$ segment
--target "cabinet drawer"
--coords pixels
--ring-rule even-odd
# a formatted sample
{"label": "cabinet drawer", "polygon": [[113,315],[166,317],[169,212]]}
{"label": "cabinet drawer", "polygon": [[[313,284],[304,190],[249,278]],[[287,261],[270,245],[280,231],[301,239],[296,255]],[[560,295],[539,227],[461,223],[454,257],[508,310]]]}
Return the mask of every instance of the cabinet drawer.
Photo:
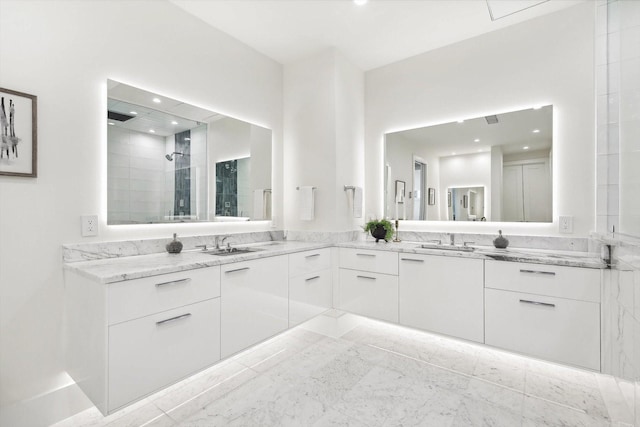
{"label": "cabinet drawer", "polygon": [[508,290],[527,293],[596,302],[600,302],[600,269],[595,269],[550,265],[486,260],[485,265],[485,286],[489,288]]}
{"label": "cabinet drawer", "polygon": [[114,283],[108,285],[108,317],[110,325],[171,309],[220,296],[220,267],[209,267],[137,279]]}
{"label": "cabinet drawer", "polygon": [[331,255],[329,247],[321,249],[296,253],[289,255],[289,276],[291,277],[312,272],[324,270],[331,267]]}
{"label": "cabinet drawer", "polygon": [[331,308],[332,304],[332,272],[330,268],[320,271],[296,276],[289,279],[289,328],[303,322]]}
{"label": "cabinet drawer", "polygon": [[288,328],[288,255],[267,258],[230,264],[222,266],[221,279],[221,293],[222,297],[221,318],[221,354],[224,358],[266,339]]}
{"label": "cabinet drawer", "polygon": [[398,276],[344,269],[340,269],[339,302],[341,309],[366,316],[397,323],[398,321]]}
{"label": "cabinet drawer", "polygon": [[478,342],[484,342],[484,330],[483,326],[484,312],[483,261],[478,259],[459,258],[455,257],[411,254],[400,254],[399,291],[399,320],[401,324]]}
{"label": "cabinet drawer", "polygon": [[369,250],[345,248],[340,248],[340,268],[342,268],[386,274],[398,275],[398,255],[396,252],[377,250]]}
{"label": "cabinet drawer", "polygon": [[485,342],[490,345],[554,361],[596,370],[600,370],[600,305],[596,303],[492,289],[485,289]]}
{"label": "cabinet drawer", "polygon": [[219,328],[220,324],[220,299],[217,298],[115,325],[109,327],[109,367],[108,371],[109,383],[109,411],[112,411],[189,375],[214,363],[220,358]]}

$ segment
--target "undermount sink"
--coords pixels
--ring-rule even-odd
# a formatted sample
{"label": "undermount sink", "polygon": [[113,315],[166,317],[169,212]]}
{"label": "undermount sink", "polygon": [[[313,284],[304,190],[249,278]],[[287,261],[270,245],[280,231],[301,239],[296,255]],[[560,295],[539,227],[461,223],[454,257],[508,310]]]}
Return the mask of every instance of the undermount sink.
{"label": "undermount sink", "polygon": [[441,250],[454,251],[471,252],[475,250],[475,248],[470,246],[443,245],[441,244],[421,244],[418,248],[427,249],[434,249]]}
{"label": "undermount sink", "polygon": [[215,249],[204,252],[211,255],[224,256],[235,255],[253,252],[259,251],[261,249],[253,248],[243,248],[231,247],[233,248]]}

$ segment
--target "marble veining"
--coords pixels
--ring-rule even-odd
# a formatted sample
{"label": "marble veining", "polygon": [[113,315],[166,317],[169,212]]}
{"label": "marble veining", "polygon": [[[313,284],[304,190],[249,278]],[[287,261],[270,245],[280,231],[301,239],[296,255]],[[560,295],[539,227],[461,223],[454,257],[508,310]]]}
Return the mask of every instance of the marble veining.
{"label": "marble veining", "polygon": [[[63,244],[63,261],[67,263],[82,261],[154,254],[166,252],[165,245],[173,239],[168,235],[167,238],[126,241],[71,244]],[[197,245],[205,244],[210,247],[214,245],[216,236],[229,236],[229,240],[234,246],[268,241],[282,241],[285,233],[281,231],[272,231],[241,233],[221,233],[217,235],[191,236],[177,236],[184,246],[184,251],[195,249]]]}
{"label": "marble veining", "polygon": [[[522,248],[539,249],[565,251],[589,252],[589,238],[545,236],[510,235],[504,234],[509,241],[509,247]],[[448,243],[452,233],[436,232],[428,232],[408,231],[402,230],[402,222],[399,228],[398,236],[401,240],[415,242],[424,242],[432,240],[439,240],[444,243]],[[496,230],[496,234],[480,233],[454,233],[455,244],[461,245],[465,242],[473,242],[474,245],[485,246],[493,246],[493,241],[498,235]]]}
{"label": "marble veining", "polygon": [[490,259],[505,261],[567,266],[603,269],[607,265],[597,256],[583,252],[574,252],[570,251],[525,249],[515,248],[497,249],[492,246],[485,246],[471,245],[476,249],[471,252],[432,248],[426,249],[421,247],[420,242],[403,241],[399,243],[393,242],[358,241],[339,244],[336,246],[350,248],[393,251],[403,253],[441,255],[465,258]]}
{"label": "marble veining", "polygon": [[269,241],[243,245],[243,247],[252,247],[258,251],[222,257],[205,253],[201,250],[184,251],[178,254],[160,253],[153,254],[74,262],[64,264],[65,269],[76,272],[83,276],[101,283],[109,283],[152,276],[169,273],[251,260],[271,256],[283,255],[308,250],[323,248],[331,245],[320,243],[294,242],[285,241],[275,242]]}
{"label": "marble veining", "polygon": [[[605,375],[550,363],[473,344],[356,316],[332,310],[323,315],[323,322],[308,322],[247,350],[108,417],[102,417],[94,407],[59,423],[54,427],[149,425],[164,425],[189,427],[223,425],[262,426],[517,426],[624,426],[630,415],[617,410],[624,407],[624,397]],[[445,364],[448,359],[460,359],[458,365]],[[325,335],[327,329],[343,333]],[[326,328],[328,322],[335,322],[334,328]],[[439,360],[429,357],[441,354]]]}

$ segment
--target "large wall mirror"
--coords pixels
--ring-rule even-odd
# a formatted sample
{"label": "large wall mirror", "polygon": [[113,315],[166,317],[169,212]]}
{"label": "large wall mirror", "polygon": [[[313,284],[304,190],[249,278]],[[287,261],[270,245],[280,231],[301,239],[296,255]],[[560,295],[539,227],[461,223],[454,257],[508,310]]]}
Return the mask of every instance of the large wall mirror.
{"label": "large wall mirror", "polygon": [[107,171],[107,221],[108,225],[208,221],[271,220],[272,131],[265,128],[112,80],[108,80],[107,121],[108,166]]}
{"label": "large wall mirror", "polygon": [[[549,105],[454,122],[385,134],[385,213],[387,217],[411,220],[531,222],[552,222],[553,107]],[[401,202],[396,198],[394,183],[398,181],[406,182],[406,198]]]}

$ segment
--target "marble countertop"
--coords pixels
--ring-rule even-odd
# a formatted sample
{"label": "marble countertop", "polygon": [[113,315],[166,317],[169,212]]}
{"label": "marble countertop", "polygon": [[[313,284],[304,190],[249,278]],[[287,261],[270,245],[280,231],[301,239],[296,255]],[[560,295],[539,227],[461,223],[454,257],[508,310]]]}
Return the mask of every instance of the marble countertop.
{"label": "marble countertop", "polygon": [[270,241],[266,242],[239,245],[238,247],[256,248],[256,251],[234,255],[220,256],[205,253],[201,250],[184,251],[178,254],[170,254],[165,252],[143,255],[74,262],[64,264],[65,269],[75,272],[83,276],[104,284],[199,268],[201,268],[281,255],[334,246],[329,243],[300,242],[296,241]]}
{"label": "marble countertop", "polygon": [[339,244],[293,241],[270,241],[258,243],[244,244],[237,247],[257,249],[256,251],[234,255],[220,256],[205,253],[200,250],[185,251],[178,254],[158,253],[64,263],[65,268],[103,284],[199,268],[208,267],[298,252],[335,246],[349,248],[392,251],[404,253],[427,254],[466,258],[484,259],[589,268],[606,268],[606,264],[596,255],[584,252],[516,248],[498,249],[487,246],[473,246],[474,250],[470,252],[440,249],[427,249],[419,247],[425,242],[391,242],[355,241]]}
{"label": "marble countertop", "polygon": [[355,241],[337,244],[338,247],[390,251],[430,255],[439,255],[465,258],[490,259],[503,261],[520,262],[540,264],[602,269],[607,267],[604,261],[593,253],[572,251],[547,250],[523,248],[514,248],[498,249],[492,246],[482,246],[470,245],[474,250],[469,252],[446,249],[428,248],[420,248],[426,242],[391,242]]}

